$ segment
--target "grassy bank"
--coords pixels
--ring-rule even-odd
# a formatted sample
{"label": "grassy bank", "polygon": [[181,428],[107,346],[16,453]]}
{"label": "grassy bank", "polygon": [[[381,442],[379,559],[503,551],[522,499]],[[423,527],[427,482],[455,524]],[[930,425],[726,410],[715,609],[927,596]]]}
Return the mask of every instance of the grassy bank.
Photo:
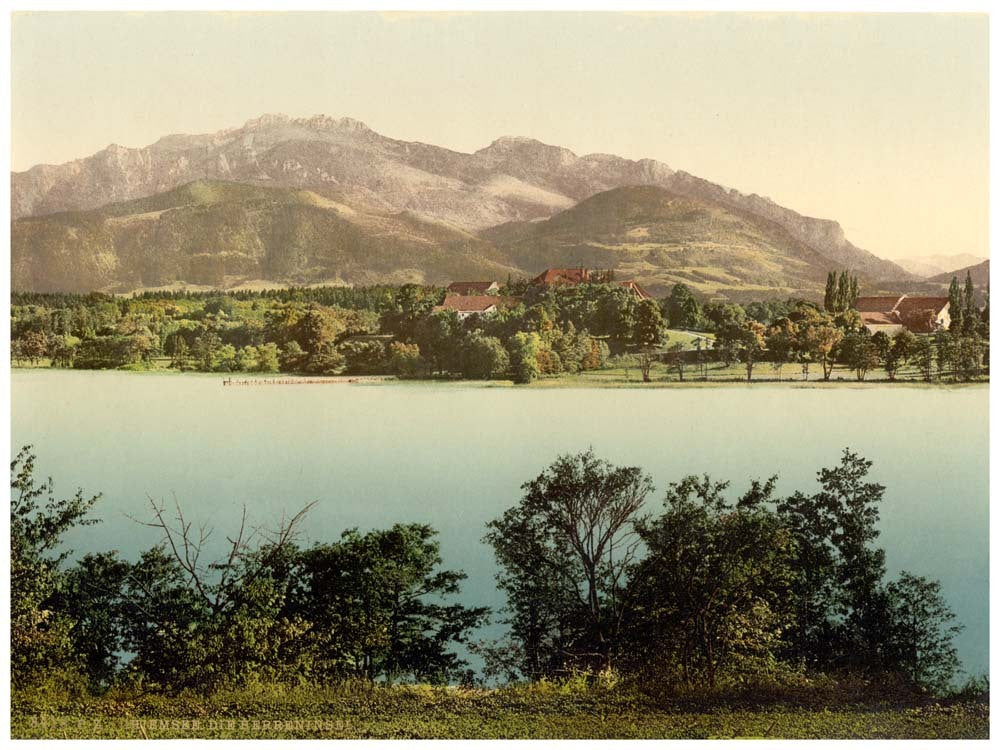
{"label": "grassy bank", "polygon": [[[704,379],[693,367],[687,370],[682,382],[675,370],[657,362],[651,369],[651,382],[643,383],[639,369],[606,368],[554,376],[544,376],[521,388],[703,388],[763,385],[796,388],[857,388],[890,387],[950,388],[989,384],[988,376],[972,381],[924,380],[915,369],[902,368],[895,381],[889,381],[882,371],[874,370],[862,383],[857,380],[852,372],[836,367],[830,380],[824,382],[817,367],[812,368],[809,378],[804,381],[797,369],[787,366],[779,376],[767,363],[755,368],[752,382],[748,384],[744,366],[738,364],[727,366],[713,362]],[[116,372],[132,372],[138,374],[179,375],[241,380],[260,378],[303,379],[323,379],[323,376],[280,373],[179,371],[169,366],[169,359],[158,358],[145,365],[120,368]],[[336,375],[327,377],[331,380],[345,380],[356,378],[365,384],[392,385],[440,385],[455,384],[486,387],[514,387],[511,380],[466,380],[444,377],[364,382],[368,376]],[[52,369],[48,360],[42,360],[34,365],[15,365],[12,369],[23,371]],[[95,372],[91,370],[67,370],[77,372]]]}
{"label": "grassy bank", "polygon": [[57,701],[15,697],[12,707],[12,738],[575,738],[987,738],[989,731],[988,705],[972,700],[937,703],[923,701],[898,704],[870,699],[857,704],[835,701],[827,708],[811,699],[752,705],[746,702],[706,704],[685,700],[654,698],[626,690],[543,685],[483,690],[420,686],[402,687],[357,686],[224,692],[208,697],[184,695],[174,697],[122,693]]}

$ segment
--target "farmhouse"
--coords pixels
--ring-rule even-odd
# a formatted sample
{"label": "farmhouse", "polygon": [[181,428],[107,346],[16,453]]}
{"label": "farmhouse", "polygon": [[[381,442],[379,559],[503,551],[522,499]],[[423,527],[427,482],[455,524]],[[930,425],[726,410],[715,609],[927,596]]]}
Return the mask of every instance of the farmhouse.
{"label": "farmhouse", "polygon": [[483,295],[466,295],[451,293],[447,293],[442,304],[433,308],[433,311],[455,311],[459,319],[463,320],[473,315],[479,315],[488,316],[493,314],[498,310],[501,300],[497,296]]}
{"label": "farmhouse", "polygon": [[484,295],[497,294],[501,288],[497,281],[457,281],[451,283],[447,288],[447,292],[462,295]]}
{"label": "farmhouse", "polygon": [[949,301],[948,297],[928,297],[904,295],[859,297],[855,306],[864,324],[871,334],[881,331],[891,335],[904,329],[917,333],[930,333],[950,327]]}

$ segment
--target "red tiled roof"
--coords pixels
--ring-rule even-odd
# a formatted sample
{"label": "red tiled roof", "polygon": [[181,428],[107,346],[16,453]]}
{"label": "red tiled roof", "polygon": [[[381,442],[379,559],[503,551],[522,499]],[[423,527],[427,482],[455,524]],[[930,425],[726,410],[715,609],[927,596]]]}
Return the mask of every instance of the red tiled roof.
{"label": "red tiled roof", "polygon": [[904,296],[898,303],[895,309],[902,314],[905,314],[917,311],[932,311],[935,316],[941,312],[949,302],[949,297],[932,297]]}
{"label": "red tiled roof", "polygon": [[[858,299],[857,308],[860,313],[863,324],[876,326],[883,325],[901,325],[914,333],[930,333],[938,328],[937,318],[949,303],[948,297],[903,296],[899,297],[867,297]],[[887,302],[895,300],[890,308]]]}
{"label": "red tiled roof", "polygon": [[491,287],[498,283],[495,281],[457,281],[449,284],[447,291],[462,295],[467,295],[479,293],[484,293]]}
{"label": "red tiled roof", "polygon": [[553,269],[547,269],[531,281],[536,284],[576,284],[585,283],[590,281],[590,271],[586,268],[575,268],[561,269],[555,268]]}
{"label": "red tiled roof", "polygon": [[860,316],[863,325],[901,325],[901,322],[896,315],[892,313],[876,312],[861,312]]}
{"label": "red tiled roof", "polygon": [[858,297],[855,307],[859,313],[874,312],[888,313],[895,309],[900,300],[901,294],[894,296],[880,296]]}
{"label": "red tiled roof", "polygon": [[448,293],[444,299],[443,304],[434,308],[436,310],[453,310],[457,312],[480,313],[498,305],[498,297],[485,295],[461,295]]}

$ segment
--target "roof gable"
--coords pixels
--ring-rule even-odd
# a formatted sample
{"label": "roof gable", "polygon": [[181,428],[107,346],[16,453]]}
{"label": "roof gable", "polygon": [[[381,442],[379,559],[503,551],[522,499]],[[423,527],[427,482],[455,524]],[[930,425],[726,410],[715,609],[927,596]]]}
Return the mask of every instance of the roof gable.
{"label": "roof gable", "polygon": [[918,311],[931,311],[936,315],[943,311],[949,304],[949,297],[928,297],[906,296],[899,301],[896,310],[902,314]]}
{"label": "roof gable", "polygon": [[902,298],[902,294],[893,296],[880,296],[858,297],[854,308],[861,313],[871,312],[872,313],[888,313],[894,310]]}
{"label": "roof gable", "polygon": [[488,291],[499,288],[498,282],[492,281],[460,281],[452,282],[447,288],[448,292],[452,292],[464,295],[482,294]]}

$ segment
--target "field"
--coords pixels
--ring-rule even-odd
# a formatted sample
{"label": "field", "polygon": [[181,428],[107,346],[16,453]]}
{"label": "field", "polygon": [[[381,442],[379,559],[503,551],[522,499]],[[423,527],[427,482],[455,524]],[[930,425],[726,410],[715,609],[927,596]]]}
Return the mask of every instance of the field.
{"label": "field", "polygon": [[839,706],[827,709],[816,705],[698,708],[684,702],[662,704],[626,691],[570,688],[545,684],[485,691],[423,686],[387,687],[360,686],[219,693],[209,698],[124,695],[56,702],[15,699],[11,731],[14,738],[444,738],[985,738],[989,736],[989,705],[973,701],[915,706]]}

